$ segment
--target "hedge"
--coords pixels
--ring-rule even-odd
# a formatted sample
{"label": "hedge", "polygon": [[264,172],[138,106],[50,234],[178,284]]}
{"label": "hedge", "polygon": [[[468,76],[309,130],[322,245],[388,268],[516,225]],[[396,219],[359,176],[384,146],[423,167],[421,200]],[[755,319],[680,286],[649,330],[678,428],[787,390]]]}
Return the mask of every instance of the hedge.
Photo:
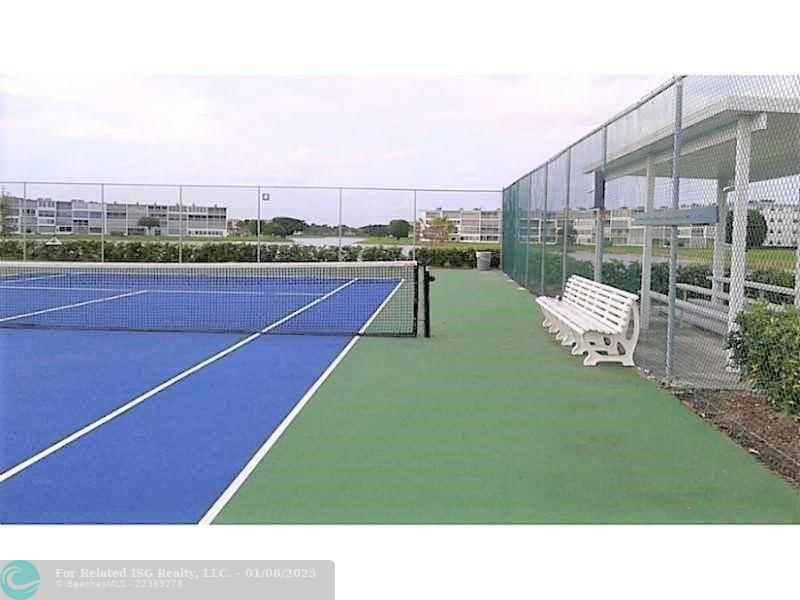
{"label": "hedge", "polygon": [[793,306],[788,306],[778,313],[764,302],[748,305],[737,317],[738,330],[731,333],[728,338],[728,347],[731,351],[732,362],[739,370],[740,379],[750,383],[755,388],[765,393],[770,402],[775,406],[794,414],[800,414],[800,310]]}
{"label": "hedge", "polygon": [[[178,244],[171,242],[139,242],[114,240],[105,242],[105,260],[109,262],[178,262]],[[241,242],[211,242],[207,243],[186,243],[183,247],[183,262],[255,262],[257,257],[257,245]],[[500,249],[496,246],[454,246],[417,247],[417,258],[420,263],[437,267],[474,268],[476,263],[475,251],[492,251],[492,267],[500,267]],[[100,261],[100,240],[68,240],[57,246],[49,246],[37,239],[27,243],[27,257],[32,260]],[[338,260],[338,248],[334,246],[308,246],[296,244],[262,244],[261,261],[266,262],[321,262]],[[603,263],[603,282],[638,294],[641,280],[641,263],[635,262],[627,263],[612,259]],[[400,246],[343,246],[342,261],[392,261],[409,259],[408,253]],[[562,263],[560,253],[546,252],[544,265],[546,294],[557,293],[561,285]],[[710,286],[711,267],[706,265],[679,265],[678,270],[678,282],[705,287]],[[793,288],[795,274],[783,270],[754,270],[748,274],[748,280]],[[664,294],[668,291],[668,263],[656,263],[651,268],[651,289]],[[590,278],[594,276],[592,261],[579,260],[567,255],[566,273],[577,274]],[[540,251],[536,248],[531,250],[529,258],[529,288],[538,290],[539,272],[541,257]],[[17,240],[0,241],[0,258],[22,259],[22,242]],[[792,304],[793,298],[781,294],[767,293],[764,298],[773,304]],[[758,298],[759,291],[747,289],[747,297]]]}
{"label": "hedge", "polygon": [[[175,242],[105,241],[105,261],[110,262],[179,262],[179,246]],[[238,242],[212,242],[208,243],[187,243],[183,245],[183,261],[188,263],[197,262],[255,262],[257,258],[257,245]],[[41,241],[31,241],[27,243],[27,258],[31,260],[50,261],[100,261],[100,240],[68,240],[59,245],[50,246]],[[438,267],[476,267],[475,251],[492,251],[492,265],[498,267],[500,263],[500,253],[498,247],[460,246],[417,247],[417,258],[420,263]],[[310,246],[295,244],[261,244],[261,262],[322,262],[338,260],[339,250],[337,246]],[[388,261],[407,260],[410,255],[400,246],[343,246],[342,251],[342,261]],[[14,240],[0,241],[0,258],[13,259],[23,259],[22,242]]]}

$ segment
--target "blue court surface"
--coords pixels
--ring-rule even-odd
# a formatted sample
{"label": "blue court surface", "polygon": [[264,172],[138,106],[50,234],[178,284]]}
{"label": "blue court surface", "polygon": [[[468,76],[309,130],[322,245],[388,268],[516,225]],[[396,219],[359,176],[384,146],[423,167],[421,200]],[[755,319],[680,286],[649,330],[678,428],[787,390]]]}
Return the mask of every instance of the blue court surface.
{"label": "blue court surface", "polygon": [[[0,328],[0,523],[198,523],[226,492],[233,493],[232,483],[352,340],[397,297],[403,280],[358,280],[296,281],[289,285],[224,282],[218,289],[209,284],[196,294],[180,282],[85,281],[57,282],[30,279],[0,281],[0,319],[11,320],[16,328]],[[243,330],[251,333],[207,333],[199,330],[210,323],[210,330]],[[315,333],[324,335],[276,335],[272,333]]]}

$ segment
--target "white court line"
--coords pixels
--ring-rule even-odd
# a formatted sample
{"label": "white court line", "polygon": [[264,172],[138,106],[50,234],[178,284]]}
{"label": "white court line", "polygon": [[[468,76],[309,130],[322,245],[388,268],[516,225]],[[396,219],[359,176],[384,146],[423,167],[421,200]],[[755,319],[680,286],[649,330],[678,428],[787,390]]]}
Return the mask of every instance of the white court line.
{"label": "white court line", "polygon": [[0,484],[29,467],[54,453],[135,407],[151,397],[207,366],[228,355],[333,295],[357,281],[353,279],[286,316],[228,347],[173,377],[71,434],[0,474]]}
{"label": "white court line", "polygon": [[230,291],[224,290],[180,290],[158,289],[149,289],[148,291],[152,293],[179,294],[208,294],[231,295],[271,296],[319,296],[320,292],[270,292],[272,293],[258,292]]}
{"label": "white court line", "polygon": [[[208,294],[231,295],[274,296],[319,296],[320,292],[256,292],[217,290],[147,289],[142,291],[153,293],[180,294]],[[0,289],[18,290],[22,291],[27,290],[62,291],[121,292],[130,291],[130,288],[107,288],[85,287],[35,286],[13,286],[0,284]]]}
{"label": "white court line", "polygon": [[132,292],[75,303],[67,305],[63,305],[31,312],[0,318],[0,323],[53,312],[99,303],[111,301],[123,298],[147,293],[147,290],[141,290]]}
{"label": "white court line", "polygon": [[197,524],[206,525],[211,524],[225,506],[244,483],[312,397],[354,346],[366,330],[395,294],[404,283],[406,279],[402,279],[359,330],[358,335],[354,336],[335,358],[258,450],[201,519]]}
{"label": "white court line", "polygon": [[20,282],[29,281],[57,278],[67,276],[64,274],[52,274],[54,275],[36,276],[38,277],[22,278],[10,279],[0,278],[0,281]]}
{"label": "white court line", "polygon": [[35,285],[36,286],[8,285],[0,284],[0,289],[21,290],[41,290],[64,291],[92,291],[115,292],[123,292],[130,291],[130,288],[112,288],[90,287],[51,286],[47,286]]}

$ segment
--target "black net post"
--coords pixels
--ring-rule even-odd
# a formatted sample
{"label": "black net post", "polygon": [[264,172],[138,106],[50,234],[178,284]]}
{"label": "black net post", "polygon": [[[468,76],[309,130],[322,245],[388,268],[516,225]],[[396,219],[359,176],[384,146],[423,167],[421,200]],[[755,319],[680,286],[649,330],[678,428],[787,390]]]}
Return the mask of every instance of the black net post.
{"label": "black net post", "polygon": [[431,276],[429,267],[426,265],[423,269],[423,301],[424,337],[429,338],[431,337],[430,304],[430,283],[435,279]]}

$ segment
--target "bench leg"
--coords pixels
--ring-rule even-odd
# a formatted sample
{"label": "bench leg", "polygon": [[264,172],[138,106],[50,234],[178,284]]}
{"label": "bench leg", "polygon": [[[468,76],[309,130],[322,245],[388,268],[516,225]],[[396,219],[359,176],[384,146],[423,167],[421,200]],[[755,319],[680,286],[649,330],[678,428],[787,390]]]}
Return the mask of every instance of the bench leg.
{"label": "bench leg", "polygon": [[584,342],[581,336],[575,336],[575,344],[571,352],[572,356],[580,356],[584,354],[588,351],[588,348]]}
{"label": "bench leg", "polygon": [[577,343],[578,339],[570,328],[565,326],[561,333],[555,338],[560,341],[562,346],[572,346]]}
{"label": "bench leg", "polygon": [[553,314],[548,314],[544,324],[549,333],[553,334],[557,334],[560,330],[560,323],[557,317]]}
{"label": "bench leg", "polygon": [[542,326],[552,333],[557,330],[557,326],[555,322],[554,316],[548,309],[541,305],[539,305],[540,310],[544,318],[542,324]]}
{"label": "bench leg", "polygon": [[[594,332],[587,332],[583,337],[583,343],[585,344],[587,355],[584,361],[584,366],[595,366],[600,363],[611,362],[619,363],[625,366],[635,366],[633,359],[633,350],[636,344],[620,335],[605,335]],[[618,349],[622,345],[622,352]]]}
{"label": "bench leg", "polygon": [[560,331],[562,327],[559,320],[555,317],[552,317],[552,321],[547,330],[552,334],[558,336]]}
{"label": "bench leg", "polygon": [[559,321],[559,330],[555,338],[556,340],[560,342],[562,346],[572,346],[578,342],[578,337],[569,325],[563,322]]}
{"label": "bench leg", "polygon": [[550,334],[555,334],[557,340],[559,340],[563,327],[556,314],[551,312],[548,308],[540,307],[544,316],[543,326],[547,329]]}

